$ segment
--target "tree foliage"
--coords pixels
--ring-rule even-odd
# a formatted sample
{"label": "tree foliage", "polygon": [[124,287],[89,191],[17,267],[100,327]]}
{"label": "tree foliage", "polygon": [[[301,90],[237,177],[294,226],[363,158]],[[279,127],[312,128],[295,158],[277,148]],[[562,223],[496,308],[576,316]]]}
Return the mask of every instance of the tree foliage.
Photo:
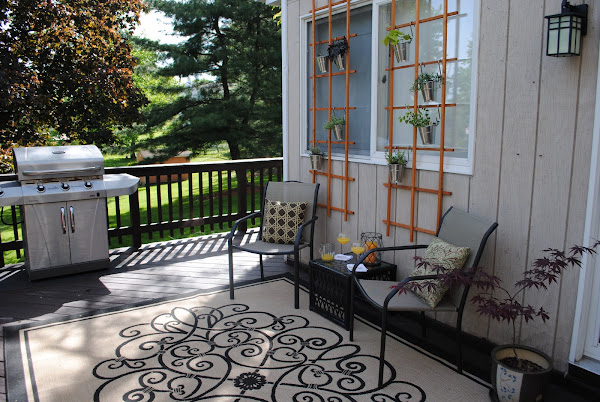
{"label": "tree foliage", "polygon": [[178,45],[154,45],[169,62],[160,73],[172,76],[194,77],[183,96],[167,106],[151,105],[146,112],[146,124],[150,128],[169,123],[169,127],[163,127],[163,135],[154,137],[145,145],[151,148],[161,148],[166,155],[172,155],[184,150],[198,152],[215,143],[227,141],[233,160],[242,157],[269,156],[281,154],[281,71],[280,28],[274,17],[277,10],[260,2],[252,0],[195,0],[181,1],[158,0],[150,4],[174,20],[174,31],[186,39]]}
{"label": "tree foliage", "polygon": [[144,7],[142,0],[2,0],[0,4],[0,144],[4,150],[14,144],[20,145],[42,143],[52,136],[59,136],[68,141],[103,144],[114,141],[113,128],[134,123],[140,116],[139,108],[147,103],[146,96],[134,85],[132,73],[136,63],[126,36],[132,32]]}

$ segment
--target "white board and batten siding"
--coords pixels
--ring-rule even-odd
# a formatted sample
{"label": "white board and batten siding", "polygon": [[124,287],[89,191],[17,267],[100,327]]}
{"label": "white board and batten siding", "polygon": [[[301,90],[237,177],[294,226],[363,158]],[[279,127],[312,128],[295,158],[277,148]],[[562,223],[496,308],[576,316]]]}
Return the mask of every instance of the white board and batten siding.
{"label": "white board and batten siding", "polygon": [[[546,24],[544,16],[560,12],[560,0],[534,0],[511,2],[485,0],[480,7],[478,42],[475,138],[472,175],[444,174],[444,188],[454,194],[444,198],[443,207],[456,206],[499,223],[498,231],[490,239],[480,264],[510,284],[519,279],[525,269],[549,247],[564,249],[583,241],[595,103],[595,94],[598,60],[600,8],[591,3],[587,34],[584,38],[582,57],[554,58],[545,56]],[[324,208],[319,208],[319,220],[315,236],[317,246],[326,241],[336,243],[335,238],[341,230],[356,238],[364,231],[376,231],[384,234],[385,245],[409,244],[409,235],[406,229],[392,227],[389,238],[385,236],[385,224],[387,205],[387,166],[350,161],[349,174],[357,180],[349,185],[349,208],[356,213],[344,221],[343,213],[332,211],[329,218]],[[308,157],[301,156],[306,148],[306,122],[306,80],[300,79],[307,50],[302,48],[303,16],[310,14],[311,0],[289,0],[287,4],[288,54],[287,111],[287,160],[290,180],[312,181]],[[517,324],[517,340],[541,349],[552,356],[558,370],[566,371],[577,291],[578,271],[574,270],[562,277],[560,283],[551,287],[549,292],[526,291],[523,302],[543,307],[550,312],[550,321]],[[507,325],[482,318],[469,305],[463,323],[466,332],[489,339],[495,343],[511,342],[512,332]],[[429,194],[417,194],[416,225],[431,228],[435,226],[436,197]],[[407,222],[410,210],[410,191],[392,190],[392,220]],[[397,253],[385,256],[399,264],[398,275],[410,273],[413,253]],[[332,206],[343,207],[343,180],[332,179]],[[417,178],[420,187],[437,186],[437,173],[419,170]],[[321,183],[320,202],[326,203],[326,177],[320,176],[316,179]],[[415,243],[427,243],[432,236],[420,233],[415,236]],[[343,174],[343,162],[333,161],[334,174]],[[446,314],[436,318],[453,323],[454,316]]]}

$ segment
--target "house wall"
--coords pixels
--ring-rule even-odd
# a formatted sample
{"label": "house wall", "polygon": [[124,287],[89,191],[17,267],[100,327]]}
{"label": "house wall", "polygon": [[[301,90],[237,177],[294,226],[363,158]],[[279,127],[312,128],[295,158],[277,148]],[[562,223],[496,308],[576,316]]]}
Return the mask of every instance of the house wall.
{"label": "house wall", "polygon": [[[592,139],[598,62],[600,7],[590,2],[587,34],[584,38],[582,57],[556,58],[545,56],[546,24],[544,16],[560,12],[560,0],[537,0],[501,1],[483,0],[479,8],[479,20],[474,161],[472,175],[444,174],[444,188],[453,193],[443,199],[443,210],[453,205],[499,223],[498,230],[488,243],[481,265],[510,284],[517,280],[546,247],[565,248],[582,243]],[[349,163],[349,174],[357,180],[350,183],[349,209],[356,212],[345,221],[342,213],[332,211],[328,218],[324,208],[320,208],[315,239],[317,245],[326,241],[333,242],[341,230],[356,239],[366,230],[384,233],[387,203],[387,166],[367,163]],[[548,322],[517,323],[517,341],[541,349],[554,358],[557,369],[566,371],[577,293],[578,269],[567,273],[546,292],[526,291],[523,302],[545,307],[551,317]],[[312,0],[288,0],[287,4],[288,70],[288,128],[288,179],[293,180],[312,181],[309,159],[300,155],[305,149],[302,119],[304,82],[300,76],[306,49],[301,48],[301,16],[309,14]],[[462,325],[466,332],[489,339],[495,343],[509,343],[513,334],[506,324],[481,318],[469,304]],[[416,222],[419,227],[435,228],[437,196],[429,194],[418,194],[416,204]],[[392,220],[407,221],[410,211],[410,191],[393,191]],[[400,252],[383,256],[398,263],[398,275],[407,275],[412,269],[412,254]],[[392,227],[389,238],[384,236],[384,245],[410,244],[407,229]],[[417,181],[420,186],[437,187],[437,172],[417,171]],[[332,205],[343,206],[343,181],[332,180]],[[323,176],[316,178],[321,184],[320,200],[325,203],[326,182]],[[432,236],[420,233],[414,239],[417,244],[428,243]],[[333,173],[343,175],[343,162],[333,161]],[[452,323],[455,318],[449,314],[438,314],[436,319]],[[318,0],[317,6],[327,4]]]}

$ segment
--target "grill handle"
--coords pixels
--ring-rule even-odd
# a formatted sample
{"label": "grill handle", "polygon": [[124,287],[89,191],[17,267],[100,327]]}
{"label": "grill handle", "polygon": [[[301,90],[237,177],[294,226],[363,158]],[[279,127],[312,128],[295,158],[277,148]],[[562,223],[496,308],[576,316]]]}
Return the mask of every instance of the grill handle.
{"label": "grill handle", "polygon": [[65,208],[63,207],[60,208],[61,214],[61,219],[63,234],[67,234],[66,225]]}
{"label": "grill handle", "polygon": [[74,209],[71,205],[69,208],[71,225],[71,230],[73,234],[75,231],[75,220]]}
{"label": "grill handle", "polygon": [[102,167],[100,166],[85,167],[87,168],[64,170],[37,170],[33,171],[29,170],[24,171],[21,173],[25,176],[50,175],[64,174],[66,173],[70,174],[77,173],[84,173],[89,172],[100,171]]}

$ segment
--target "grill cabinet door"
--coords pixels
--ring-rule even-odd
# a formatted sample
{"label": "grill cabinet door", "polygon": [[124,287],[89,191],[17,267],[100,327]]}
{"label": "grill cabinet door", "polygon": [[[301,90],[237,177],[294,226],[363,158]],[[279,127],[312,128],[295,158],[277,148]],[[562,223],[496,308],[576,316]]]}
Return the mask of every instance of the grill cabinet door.
{"label": "grill cabinet door", "polygon": [[69,235],[68,230],[63,230],[63,218],[65,226],[68,224],[66,206],[64,202],[51,203],[28,205],[24,206],[25,215],[26,241],[26,255],[30,270],[41,269],[70,264]]}
{"label": "grill cabinet door", "polygon": [[68,231],[70,236],[71,262],[74,264],[85,262],[101,260],[108,258],[108,240],[107,225],[106,202],[106,198],[97,198],[97,199],[77,201],[67,203],[67,208],[69,219]]}

